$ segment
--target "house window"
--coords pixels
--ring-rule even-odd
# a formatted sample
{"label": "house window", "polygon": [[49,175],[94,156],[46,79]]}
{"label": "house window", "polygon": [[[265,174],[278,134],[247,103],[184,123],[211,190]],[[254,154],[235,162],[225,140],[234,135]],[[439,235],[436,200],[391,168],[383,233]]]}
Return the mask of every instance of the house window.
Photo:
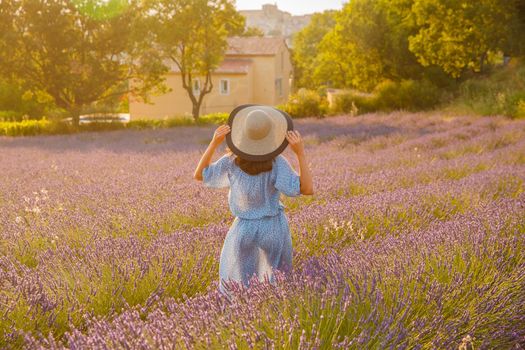
{"label": "house window", "polygon": [[227,79],[221,79],[220,82],[220,94],[223,95],[229,95],[230,93],[230,81]]}
{"label": "house window", "polygon": [[283,93],[282,80],[281,78],[277,78],[275,82],[275,88],[277,93],[279,97],[283,96]]}
{"label": "house window", "polygon": [[200,80],[196,79],[194,80],[193,81],[193,95],[196,96],[200,95],[201,89]]}

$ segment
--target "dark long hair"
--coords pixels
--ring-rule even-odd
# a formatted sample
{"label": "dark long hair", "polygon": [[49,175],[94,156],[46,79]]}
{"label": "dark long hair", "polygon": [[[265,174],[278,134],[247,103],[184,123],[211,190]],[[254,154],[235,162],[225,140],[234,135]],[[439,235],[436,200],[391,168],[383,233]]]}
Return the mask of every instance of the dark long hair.
{"label": "dark long hair", "polygon": [[[244,159],[236,155],[234,162],[241,170],[250,175],[257,175],[264,172],[270,171],[272,170],[273,162],[274,158],[268,160],[262,161],[252,161]],[[230,155],[234,153],[228,148],[227,150]]]}
{"label": "dark long hair", "polygon": [[264,161],[252,161],[241,158],[238,155],[235,159],[235,164],[241,168],[244,172],[250,175],[257,175],[257,174],[272,170],[272,163],[273,159],[268,160]]}

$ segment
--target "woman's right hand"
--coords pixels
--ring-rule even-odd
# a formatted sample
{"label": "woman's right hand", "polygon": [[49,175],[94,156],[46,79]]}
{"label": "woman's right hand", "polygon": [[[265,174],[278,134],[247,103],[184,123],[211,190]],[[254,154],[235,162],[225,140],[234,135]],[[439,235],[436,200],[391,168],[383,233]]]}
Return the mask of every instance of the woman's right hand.
{"label": "woman's right hand", "polygon": [[286,135],[286,138],[291,148],[296,155],[299,155],[304,153],[304,143],[302,138],[300,134],[297,130],[291,130],[293,131],[288,131]]}
{"label": "woman's right hand", "polygon": [[211,142],[214,146],[219,146],[224,140],[226,136],[230,131],[230,126],[226,124],[227,125],[222,125],[217,128],[214,133],[213,138]]}

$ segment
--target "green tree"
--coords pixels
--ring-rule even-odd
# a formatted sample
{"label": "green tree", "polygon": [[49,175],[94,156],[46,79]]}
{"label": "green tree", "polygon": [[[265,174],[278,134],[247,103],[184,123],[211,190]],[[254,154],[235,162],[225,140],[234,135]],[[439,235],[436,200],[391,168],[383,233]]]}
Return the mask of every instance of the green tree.
{"label": "green tree", "polygon": [[512,56],[521,56],[525,55],[525,0],[509,0],[515,3],[515,11],[511,21],[509,24],[511,35],[504,48],[504,54]]}
{"label": "green tree", "polygon": [[45,116],[47,105],[38,100],[38,97],[29,92],[25,91],[21,85],[13,81],[7,81],[0,78],[0,120],[21,120],[24,118],[28,117],[32,119],[40,119]]}
{"label": "green tree", "polygon": [[384,32],[388,30],[384,17],[376,1],[368,0],[355,0],[346,4],[344,8],[336,16],[336,25],[323,39],[320,44],[320,51],[318,59],[318,68],[315,74],[318,81],[323,75],[328,74],[336,87],[353,87],[364,90],[371,90],[381,79],[384,68],[381,60],[380,49]]}
{"label": "green tree", "polygon": [[250,37],[254,36],[258,37],[262,37],[265,35],[263,31],[260,28],[256,27],[246,27],[243,32],[239,35],[245,37]]}
{"label": "green tree", "polygon": [[317,47],[318,51],[315,64],[314,82],[331,81],[335,87],[352,87],[369,91],[384,79],[396,80],[421,78],[424,72],[416,57],[408,48],[408,36],[415,31],[415,26],[409,14],[414,0],[353,0],[345,5],[343,9],[335,15],[336,24],[323,38]]}
{"label": "green tree", "polygon": [[293,55],[295,84],[297,88],[313,88],[324,83],[323,78],[320,78],[322,82],[312,79],[314,71],[317,69],[318,65],[319,44],[327,33],[335,26],[335,15],[336,11],[326,11],[322,13],[317,13],[312,16],[311,23],[293,36]]}
{"label": "green tree", "polygon": [[372,90],[377,83],[381,80],[382,72],[382,68],[380,60],[376,51],[372,49],[365,54],[361,51],[356,43],[346,39],[341,27],[336,25],[336,28],[325,36],[320,44],[320,51],[316,60],[317,65],[313,73],[313,80],[321,85],[326,85],[337,88],[348,88],[350,87],[368,91]]}
{"label": "green tree", "polygon": [[143,11],[137,3],[131,3],[121,0],[74,0],[22,0],[0,2],[0,74],[6,79],[19,82],[29,94],[37,96],[40,101],[52,101],[57,107],[66,111],[78,125],[80,113],[95,103],[103,103],[128,93],[139,98],[147,99],[150,92],[161,85],[165,68],[148,44],[147,33],[138,31],[147,27],[139,25]]}
{"label": "green tree", "polygon": [[482,0],[476,1],[436,0],[415,0],[412,9],[412,13],[419,29],[417,33],[409,38],[409,49],[416,54],[420,63],[425,66],[434,64],[439,66],[453,77],[460,77],[467,70],[482,71],[489,53],[504,50],[509,46],[509,41],[513,38],[512,31],[516,21],[516,1],[510,0]]}
{"label": "green tree", "polygon": [[[167,61],[172,62],[177,67],[182,79],[182,86],[187,92],[192,104],[192,114],[195,120],[199,119],[200,108],[206,94],[210,93],[213,88],[212,73],[222,61],[227,47],[227,37],[233,35],[241,35],[244,29],[245,19],[236,10],[234,4],[231,0],[152,0],[150,4],[151,26],[156,34],[155,42]],[[200,78],[204,78],[204,83],[200,85]]]}

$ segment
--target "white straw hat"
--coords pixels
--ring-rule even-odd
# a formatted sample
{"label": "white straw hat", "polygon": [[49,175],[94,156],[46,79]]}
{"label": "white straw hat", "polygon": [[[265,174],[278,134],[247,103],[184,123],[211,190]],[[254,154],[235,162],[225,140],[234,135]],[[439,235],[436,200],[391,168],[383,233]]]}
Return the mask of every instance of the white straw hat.
{"label": "white straw hat", "polygon": [[243,105],[234,109],[231,113],[228,120],[231,130],[226,139],[228,146],[233,153],[244,159],[254,161],[262,161],[272,159],[283,151],[288,144],[286,137],[287,130],[293,130],[293,123],[291,117],[285,112],[270,106],[258,105]]}

